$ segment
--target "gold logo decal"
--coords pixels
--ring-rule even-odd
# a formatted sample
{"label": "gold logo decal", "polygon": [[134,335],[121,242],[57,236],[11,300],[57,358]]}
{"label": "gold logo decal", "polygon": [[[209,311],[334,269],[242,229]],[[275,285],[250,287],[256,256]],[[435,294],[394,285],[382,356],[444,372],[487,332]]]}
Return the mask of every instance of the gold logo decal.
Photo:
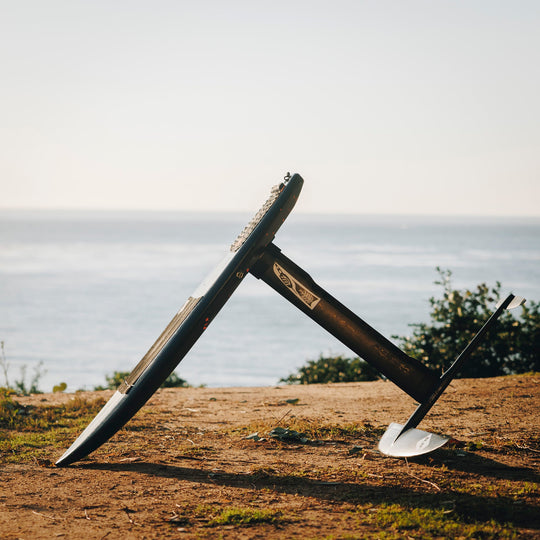
{"label": "gold logo decal", "polygon": [[274,272],[283,284],[306,305],[311,309],[314,309],[321,299],[315,295],[304,286],[297,280],[283,269],[280,265],[274,262],[273,268]]}

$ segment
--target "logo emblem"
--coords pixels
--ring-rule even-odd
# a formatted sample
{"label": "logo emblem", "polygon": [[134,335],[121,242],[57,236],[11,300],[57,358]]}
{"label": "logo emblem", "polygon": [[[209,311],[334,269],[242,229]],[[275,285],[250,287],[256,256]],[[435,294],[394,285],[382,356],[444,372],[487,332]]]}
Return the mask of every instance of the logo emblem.
{"label": "logo emblem", "polygon": [[420,451],[421,450],[423,450],[428,447],[431,441],[432,435],[433,434],[428,434],[417,442],[416,445],[416,449]]}
{"label": "logo emblem", "polygon": [[314,309],[321,299],[310,291],[297,280],[276,263],[274,263],[273,268],[275,274],[286,287],[306,305],[311,309]]}

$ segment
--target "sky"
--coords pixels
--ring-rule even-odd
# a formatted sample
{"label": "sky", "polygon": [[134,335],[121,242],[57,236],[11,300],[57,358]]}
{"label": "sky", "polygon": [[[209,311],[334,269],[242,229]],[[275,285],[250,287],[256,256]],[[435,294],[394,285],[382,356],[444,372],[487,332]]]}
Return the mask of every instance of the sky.
{"label": "sky", "polygon": [[0,208],[255,211],[287,171],[300,173],[306,181],[297,211],[369,214],[501,215],[540,216],[540,3],[536,0],[317,1],[159,0],[0,0]]}

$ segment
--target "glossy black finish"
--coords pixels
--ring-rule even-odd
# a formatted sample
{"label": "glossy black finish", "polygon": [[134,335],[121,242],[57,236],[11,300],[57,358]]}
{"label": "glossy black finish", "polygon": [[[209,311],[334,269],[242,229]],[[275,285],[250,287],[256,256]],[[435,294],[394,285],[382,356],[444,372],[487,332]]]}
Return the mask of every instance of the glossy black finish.
{"label": "glossy black finish", "polygon": [[155,392],[185,356],[239,285],[251,267],[261,255],[289,214],[296,202],[304,181],[299,175],[295,174],[274,189],[269,199],[232,245],[225,259],[225,264],[220,265],[213,274],[202,283],[202,293],[195,292],[190,299],[195,301],[178,323],[174,325],[174,319],[104,408],[75,442],[57,462],[56,466],[66,466],[84,457],[104,443],[126,423],[146,402]]}
{"label": "glossy black finish", "polygon": [[422,402],[429,396],[440,379],[437,375],[417,360],[409,356],[328,293],[313,280],[310,275],[285,256],[277,246],[271,243],[265,251],[262,257],[251,270],[252,274],[266,283],[311,318],[416,400]]}

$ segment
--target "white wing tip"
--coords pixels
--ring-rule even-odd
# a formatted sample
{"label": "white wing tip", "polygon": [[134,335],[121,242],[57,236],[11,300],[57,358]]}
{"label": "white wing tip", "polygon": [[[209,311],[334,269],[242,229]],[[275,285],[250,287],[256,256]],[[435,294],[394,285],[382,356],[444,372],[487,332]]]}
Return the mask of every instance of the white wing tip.
{"label": "white wing tip", "polygon": [[[526,302],[525,298],[521,296],[514,296],[514,297],[506,307],[507,311],[518,307],[522,305]],[[504,300],[501,300],[497,303],[496,308],[499,308],[503,303],[506,299],[502,299]]]}
{"label": "white wing tip", "polygon": [[384,454],[394,457],[412,457],[417,456],[431,452],[445,445],[450,439],[450,437],[439,435],[416,429],[409,429],[400,435],[403,425],[395,423],[391,423],[379,443],[379,451]]}

